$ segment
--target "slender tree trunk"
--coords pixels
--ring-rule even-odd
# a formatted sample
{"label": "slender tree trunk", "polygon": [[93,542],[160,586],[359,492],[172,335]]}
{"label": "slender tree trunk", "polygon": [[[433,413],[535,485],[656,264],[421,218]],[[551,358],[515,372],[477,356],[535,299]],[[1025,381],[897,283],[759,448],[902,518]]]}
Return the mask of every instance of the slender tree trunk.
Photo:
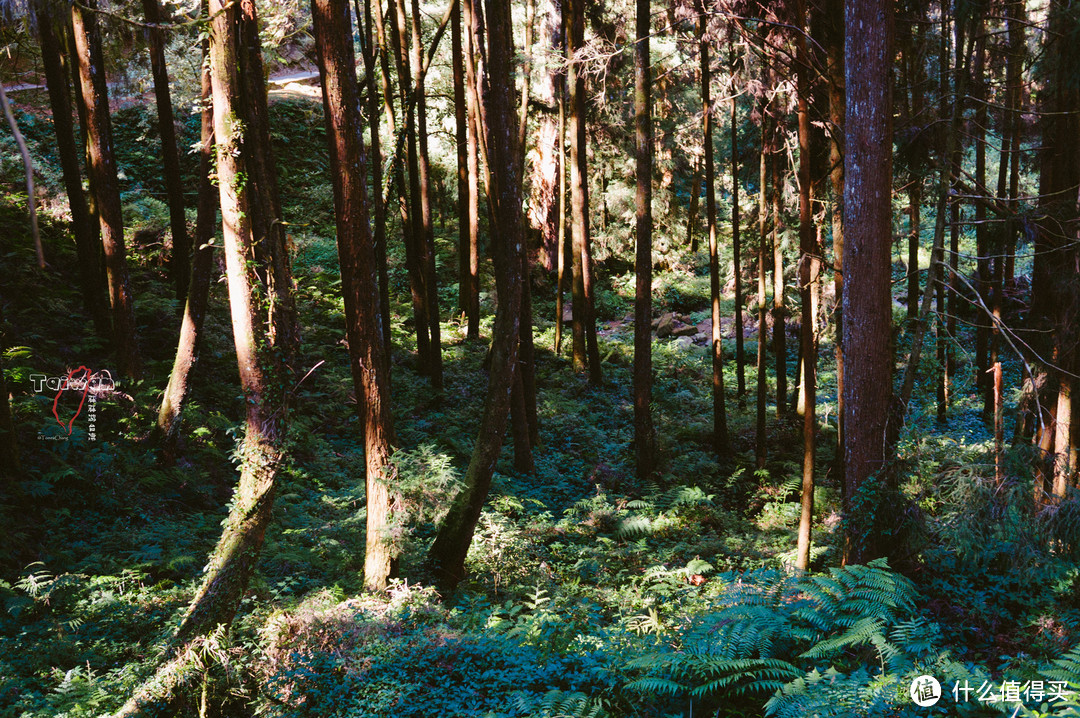
{"label": "slender tree trunk", "polygon": [[[384,351],[383,355],[389,368],[391,349],[391,323],[387,258],[386,207],[382,193],[383,179],[383,160],[380,135],[379,93],[376,89],[375,81],[377,52],[385,70],[387,66],[384,44],[380,30],[377,43],[373,31],[372,0],[365,0],[363,11],[364,24],[363,35],[365,39],[363,59],[368,80],[367,97],[369,122],[372,187],[371,205],[373,220],[373,237],[378,275],[380,319]],[[361,16],[358,0],[355,15],[359,25]],[[389,88],[385,75],[382,80],[384,94]],[[376,14],[381,17],[381,3],[376,0]]]}
{"label": "slender tree trunk", "polygon": [[364,577],[365,587],[374,591],[384,590],[395,572],[396,560],[391,540],[393,478],[390,460],[393,438],[389,388],[380,319],[375,247],[369,227],[364,148],[360,140],[362,132],[348,0],[312,0],[312,18],[319,63],[334,191],[340,263],[351,371],[364,433],[367,510],[367,530]]}
{"label": "slender tree trunk", "polygon": [[[253,216],[272,202],[256,200],[253,193],[270,189],[274,175],[255,179],[252,173],[259,169],[252,157],[265,149],[253,141],[259,136],[259,110],[252,111],[251,105],[260,103],[265,114],[266,95],[251,97],[252,83],[241,74],[256,69],[242,44],[256,26],[254,6],[246,1],[225,7],[220,0],[210,0],[210,51],[218,182],[222,211],[230,302],[239,373],[246,406],[246,433],[241,451],[240,478],[221,537],[208,562],[202,582],[173,637],[166,660],[115,716],[168,713],[182,687],[198,675],[199,645],[214,641],[213,634],[229,627],[254,569],[270,519],[277,475],[283,460],[282,442],[286,432],[288,374],[281,358],[293,355],[295,348],[281,344],[296,340],[295,328],[273,326],[288,315],[268,310],[267,303],[275,299],[266,286],[280,276],[289,258],[268,242],[267,253],[256,253],[256,226],[269,220]],[[278,288],[278,292],[289,294],[291,286]],[[262,330],[270,316],[269,332]]]}
{"label": "slender tree trunk", "polygon": [[634,60],[635,80],[636,218],[634,357],[633,375],[634,387],[634,435],[637,476],[640,481],[648,480],[655,469],[655,436],[651,413],[652,381],[652,360],[651,355],[652,333],[651,323],[652,311],[652,177],[653,152],[652,141],[650,50],[651,18],[649,0],[636,0],[636,40]]}
{"label": "slender tree trunk", "polygon": [[758,315],[756,371],[756,438],[755,445],[756,465],[758,469],[764,468],[766,462],[767,440],[766,412],[767,392],[767,354],[766,345],[767,329],[766,286],[767,198],[766,190],[769,134],[768,130],[767,105],[762,102],[761,115],[761,146],[759,168],[759,202],[758,209],[759,231],[757,285],[757,301]]}
{"label": "slender tree trunk", "polygon": [[50,101],[51,115],[66,192],[72,217],[71,227],[78,259],[80,284],[84,309],[92,317],[97,333],[104,336],[110,333],[110,322],[101,278],[100,248],[91,224],[97,220],[90,216],[81,180],[78,152],[72,119],[72,109],[68,78],[64,66],[65,35],[70,27],[65,15],[54,15],[48,1],[33,2],[39,36],[43,68]]}
{"label": "slender tree trunk", "polygon": [[844,61],[845,48],[844,21],[844,0],[826,0],[826,15],[828,22],[827,72],[829,80],[830,156],[830,176],[833,197],[832,216],[834,283],[836,306],[834,314],[834,350],[836,367],[838,431],[835,467],[842,500],[846,494],[846,482],[844,476],[844,419],[845,371],[843,347],[843,296],[844,218],[844,157],[843,152],[845,112],[845,84]]}
{"label": "slender tree trunk", "polygon": [[510,72],[512,60],[512,31],[509,6],[496,0],[487,0],[487,17],[489,35],[484,102],[492,183],[489,187],[496,213],[492,240],[499,299],[496,314],[488,392],[479,434],[464,480],[465,486],[455,499],[430,550],[429,556],[444,591],[452,591],[464,575],[466,555],[487,494],[502,442],[517,368],[524,238],[514,104]]}
{"label": "slender tree trunk", "polygon": [[711,74],[709,64],[709,44],[712,40],[707,37],[707,25],[704,4],[700,4],[698,26],[700,70],[703,117],[703,139],[707,229],[709,238],[709,251],[711,314],[711,335],[713,427],[712,448],[719,455],[725,455],[729,451],[723,369],[723,353],[720,314],[720,282],[719,251],[717,231],[712,127]]}
{"label": "slender tree trunk", "polygon": [[159,0],[142,0],[143,10],[148,24],[147,33],[158,118],[158,128],[161,145],[164,177],[168,199],[172,240],[172,250],[169,262],[169,272],[175,287],[177,299],[185,299],[190,279],[191,245],[187,232],[182,185],[174,119],[165,54],[165,39],[163,30],[156,25],[161,22]]}
{"label": "slender tree trunk", "polygon": [[479,158],[480,129],[478,120],[480,112],[475,60],[477,53],[473,0],[462,0],[465,22],[466,37],[465,58],[466,102],[468,114],[467,131],[468,166],[469,236],[468,254],[469,270],[466,306],[468,339],[479,339],[479,178],[480,171]]}
{"label": "slender tree trunk", "polygon": [[72,6],[72,19],[86,123],[88,155],[88,172],[92,178],[91,188],[95,195],[105,259],[116,349],[121,373],[133,380],[139,378],[141,370],[136,334],[136,323],[125,249],[120,197],[115,160],[112,147],[111,125],[101,42],[95,14],[95,0],[89,0],[87,5]]}
{"label": "slender tree trunk", "polygon": [[[209,67],[204,61],[201,76],[201,102],[200,163],[195,242],[195,252],[189,274],[190,280],[176,353],[170,377],[160,405],[155,429],[164,464],[171,465],[175,462],[181,419],[191,390],[191,374],[196,364],[214,265],[212,244],[217,216],[217,194],[211,179],[214,163],[212,91]],[[208,55],[208,42],[204,40],[203,57]]]}
{"label": "slender tree trunk", "polygon": [[802,316],[800,349],[802,370],[801,385],[803,398],[803,450],[801,504],[796,561],[796,568],[808,570],[810,562],[811,530],[814,504],[816,435],[816,371],[817,355],[814,298],[818,267],[817,237],[813,223],[811,201],[811,131],[809,111],[809,100],[812,90],[806,36],[802,31],[806,23],[805,0],[799,0],[796,4],[797,91],[798,103],[800,252],[799,277]]}
{"label": "slender tree trunk", "polygon": [[587,164],[585,76],[573,57],[584,47],[584,0],[565,0],[568,16],[568,52],[571,60],[568,73],[568,84],[570,112],[569,120],[571,141],[570,164],[572,196],[573,268],[573,317],[574,367],[579,371],[588,366],[589,382],[597,386],[603,381],[596,332],[589,227],[589,204]]}
{"label": "slender tree trunk", "polygon": [[698,219],[702,177],[698,165],[695,161],[692,177],[689,204],[687,214],[687,243],[690,247],[691,253],[696,253],[698,249],[697,224]]}
{"label": "slender tree trunk", "polygon": [[455,10],[451,20],[451,44],[455,125],[455,143],[457,163],[457,204],[458,228],[458,311],[467,315],[470,277],[469,272],[470,223],[469,210],[469,173],[467,127],[469,121],[465,96],[465,78],[461,14],[461,10]]}
{"label": "slender tree trunk", "polygon": [[[986,41],[985,24],[981,22],[978,34],[974,71],[975,120],[974,127],[975,156],[976,162],[975,177],[978,187],[986,187],[986,129],[988,114],[986,101],[988,97],[985,74],[985,47]],[[976,287],[980,301],[987,304],[991,279],[986,206],[981,203],[974,203],[974,213],[976,240]],[[986,372],[990,367],[988,356],[989,321],[981,311],[976,312],[976,386],[986,388],[993,394],[992,376]],[[1001,145],[1008,143],[1004,132],[1001,138]],[[992,415],[988,411],[987,418]]]}
{"label": "slender tree trunk", "polygon": [[556,87],[558,110],[558,170],[559,174],[558,185],[557,273],[556,300],[556,320],[554,349],[556,356],[561,353],[564,305],[564,291],[567,249],[566,226],[566,133],[565,98],[565,75],[560,75],[560,80]]}
{"label": "slender tree trunk", "polygon": [[431,200],[431,186],[426,104],[419,0],[412,0],[412,55],[416,112],[417,124],[417,177],[419,193],[420,232],[416,234],[421,262],[430,341],[427,365],[433,388],[438,392],[442,387],[442,365],[440,317]]}
{"label": "slender tree trunk", "polygon": [[776,414],[778,418],[783,415],[787,402],[787,379],[786,318],[784,268],[780,229],[781,225],[781,205],[782,183],[781,171],[782,155],[775,151],[771,154],[773,227],[772,238],[773,260],[773,344],[776,368]]}
{"label": "slender tree trunk", "polygon": [[388,12],[390,45],[397,67],[398,81],[404,119],[403,129],[406,145],[406,160],[396,170],[399,174],[399,201],[417,341],[418,366],[422,375],[430,372],[431,347],[427,295],[424,279],[424,259],[421,248],[424,243],[420,212],[420,192],[415,105],[408,100],[412,92],[413,76],[410,67],[404,0],[390,0]]}
{"label": "slender tree trunk", "polygon": [[845,563],[863,563],[880,549],[865,527],[871,516],[855,515],[861,491],[886,462],[885,442],[892,387],[890,246],[891,242],[892,142],[890,65],[892,61],[892,0],[845,0],[845,50],[846,86],[845,151],[843,340],[845,369],[844,436],[846,499]]}
{"label": "slender tree trunk", "polygon": [[734,319],[736,350],[737,395],[740,409],[744,409],[746,400],[743,313],[743,297],[740,222],[738,135],[737,112],[737,102],[734,79],[737,72],[734,47],[736,31],[733,21],[729,26],[728,61],[732,79],[732,87],[730,103],[730,122],[732,197],[732,244],[734,275]]}

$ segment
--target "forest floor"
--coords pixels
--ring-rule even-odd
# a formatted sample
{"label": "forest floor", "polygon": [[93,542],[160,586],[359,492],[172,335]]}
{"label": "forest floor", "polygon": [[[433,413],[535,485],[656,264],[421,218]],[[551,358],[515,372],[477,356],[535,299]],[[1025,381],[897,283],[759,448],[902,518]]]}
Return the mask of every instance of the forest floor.
{"label": "forest floor", "polygon": [[[902,443],[904,483],[897,516],[893,564],[840,568],[840,494],[833,465],[837,418],[831,335],[824,332],[820,352],[818,476],[812,574],[792,570],[799,505],[800,419],[770,403],[767,467],[754,471],[755,332],[746,332],[746,409],[735,399],[735,363],[725,368],[732,454],[719,460],[711,450],[711,374],[707,352],[694,339],[709,316],[708,277],[695,268],[657,275],[654,410],[661,461],[655,480],[641,484],[633,471],[631,380],[633,277],[600,267],[597,297],[605,384],[595,388],[572,370],[567,352],[553,353],[555,294],[549,278],[533,275],[540,443],[531,475],[515,472],[508,441],[468,559],[469,577],[450,600],[430,589],[422,566],[426,547],[470,456],[486,388],[485,341],[471,342],[453,313],[456,229],[450,221],[436,230],[446,389],[436,395],[416,370],[402,249],[389,247],[393,315],[393,403],[399,476],[408,517],[400,528],[403,578],[381,597],[361,594],[364,537],[363,454],[345,348],[330,187],[319,105],[293,97],[272,106],[283,203],[290,228],[303,346],[290,423],[288,461],[257,573],[230,638],[206,659],[212,713],[233,716],[525,716],[808,715],[828,707],[845,715],[928,715],[906,696],[913,678],[927,672],[947,686],[1064,676],[1080,683],[1080,607],[1080,509],[1067,501],[1053,516],[1026,508],[1031,492],[1024,455],[1013,455],[1006,497],[992,483],[991,437],[979,413],[970,363],[961,351],[948,423],[935,422],[931,381],[922,382]],[[244,425],[223,280],[215,282],[178,466],[163,469],[146,438],[173,359],[179,307],[167,285],[162,238],[168,223],[148,112],[132,106],[115,117],[136,308],[146,377],[98,403],[94,442],[81,416],[68,436],[51,414],[55,393],[34,390],[34,375],[62,376],[79,365],[108,370],[113,359],[79,307],[74,250],[64,225],[59,173],[49,147],[49,123],[26,113],[20,119],[39,163],[47,209],[43,229],[49,268],[35,268],[17,162],[0,136],[0,248],[4,357],[26,474],[8,508],[0,558],[0,717],[94,716],[115,708],[153,666],[160,641],[176,623],[220,530],[235,481],[234,453]],[[950,700],[947,715],[999,715],[1012,706]],[[1069,715],[1067,702],[1028,700],[1018,715]],[[482,336],[489,338],[493,301],[484,292]],[[725,354],[735,354],[731,324],[726,324]],[[686,253],[679,266],[700,267],[707,263]],[[910,339],[899,321],[898,355]],[[785,369],[794,387],[794,350]]]}

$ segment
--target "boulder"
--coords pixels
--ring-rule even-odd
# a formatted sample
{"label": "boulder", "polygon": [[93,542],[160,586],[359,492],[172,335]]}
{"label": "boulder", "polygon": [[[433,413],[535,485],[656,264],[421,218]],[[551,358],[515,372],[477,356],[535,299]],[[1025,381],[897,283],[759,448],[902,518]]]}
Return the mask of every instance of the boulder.
{"label": "boulder", "polygon": [[657,337],[664,338],[672,335],[674,328],[674,317],[672,313],[665,313],[660,318],[657,328]]}

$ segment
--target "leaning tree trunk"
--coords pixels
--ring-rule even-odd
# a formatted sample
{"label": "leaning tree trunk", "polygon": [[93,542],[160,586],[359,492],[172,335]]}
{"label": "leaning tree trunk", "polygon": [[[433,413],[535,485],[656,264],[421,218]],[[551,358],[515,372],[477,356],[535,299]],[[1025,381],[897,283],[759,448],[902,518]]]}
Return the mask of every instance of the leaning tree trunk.
{"label": "leaning tree trunk", "polygon": [[[211,175],[214,164],[213,116],[211,79],[208,65],[204,62],[201,78],[201,104],[200,162],[195,241],[195,252],[189,274],[190,280],[178,344],[172,370],[159,410],[155,430],[161,450],[163,463],[170,466],[175,460],[182,414],[190,393],[191,374],[196,363],[213,270],[213,246],[217,209],[217,198]],[[204,40],[204,56],[208,55],[208,47]]]}
{"label": "leaning tree trunk", "polygon": [[498,300],[492,347],[488,393],[479,433],[464,481],[465,486],[455,499],[430,550],[429,557],[443,590],[452,591],[464,575],[466,555],[489,488],[503,439],[517,365],[521,313],[522,257],[525,248],[518,157],[516,145],[516,117],[510,72],[513,54],[510,7],[498,0],[487,0],[487,18],[489,38],[483,103],[492,182],[489,188],[495,211],[495,229],[492,233]]}
{"label": "leaning tree trunk", "polygon": [[636,0],[636,29],[637,37],[634,60],[635,86],[636,215],[636,237],[633,389],[634,395],[634,435],[637,478],[643,482],[650,478],[655,468],[655,436],[651,413],[652,377],[652,360],[651,356],[652,334],[651,322],[652,310],[652,175],[653,153],[652,140],[650,54],[649,39],[651,32],[650,0]]}
{"label": "leaning tree trunk", "polygon": [[880,550],[866,526],[877,507],[859,505],[860,493],[885,462],[885,435],[892,391],[892,332],[890,263],[892,170],[891,78],[892,46],[892,0],[845,0],[845,54],[847,101],[845,124],[845,214],[843,332],[845,370],[844,397],[846,512],[844,562],[863,563]]}
{"label": "leaning tree trunk", "polygon": [[357,81],[352,42],[350,14],[347,0],[312,0],[312,18],[318,56],[333,180],[340,264],[350,362],[364,434],[367,511],[367,529],[364,581],[369,590],[382,591],[395,571],[396,560],[390,539],[392,518],[392,475],[389,471],[393,437],[388,378],[380,316],[375,247],[369,227],[364,153]]}
{"label": "leaning tree trunk", "polygon": [[[277,476],[284,458],[282,446],[286,430],[289,378],[283,358],[295,354],[296,347],[282,344],[296,340],[295,327],[277,325],[289,316],[266,305],[275,297],[267,285],[288,271],[288,256],[255,231],[272,220],[253,216],[271,204],[252,195],[272,188],[274,176],[254,177],[264,166],[252,158],[265,149],[252,140],[258,136],[259,111],[265,113],[266,96],[248,96],[253,83],[242,74],[255,68],[242,41],[257,27],[254,4],[247,0],[225,6],[222,0],[210,0],[210,63],[212,82],[218,183],[224,231],[226,265],[234,339],[246,413],[245,436],[241,452],[240,477],[223,533],[207,564],[201,584],[170,643],[167,659],[115,716],[128,716],[167,712],[178,700],[180,690],[201,674],[199,647],[216,642],[219,632],[230,626],[254,569],[270,518]],[[291,286],[277,287],[277,294],[289,294]],[[266,252],[257,252],[256,243],[267,244]]]}
{"label": "leaning tree trunk", "polygon": [[168,199],[172,240],[172,250],[169,262],[169,271],[175,286],[177,299],[182,299],[186,296],[189,280],[191,243],[187,232],[182,185],[173,111],[170,94],[168,69],[166,64],[164,32],[158,24],[160,20],[160,9],[158,0],[141,0],[148,27],[147,31],[157,112],[166,190]]}
{"label": "leaning tree trunk", "polygon": [[110,333],[110,321],[101,279],[100,252],[92,225],[96,220],[90,214],[80,175],[79,151],[75,138],[68,76],[64,66],[64,49],[67,44],[63,39],[70,26],[65,15],[56,16],[50,9],[50,0],[40,0],[33,4],[39,35],[43,69],[50,100],[51,115],[66,192],[72,217],[71,227],[75,242],[79,268],[79,275],[84,309],[92,318],[98,334],[104,336]]}
{"label": "leaning tree trunk", "polygon": [[98,214],[107,275],[115,341],[120,371],[130,379],[137,379],[141,371],[136,335],[136,323],[124,242],[124,233],[116,165],[112,146],[111,125],[100,34],[95,13],[95,0],[88,0],[86,5],[72,5],[72,19],[84,110],[88,155],[88,172]]}

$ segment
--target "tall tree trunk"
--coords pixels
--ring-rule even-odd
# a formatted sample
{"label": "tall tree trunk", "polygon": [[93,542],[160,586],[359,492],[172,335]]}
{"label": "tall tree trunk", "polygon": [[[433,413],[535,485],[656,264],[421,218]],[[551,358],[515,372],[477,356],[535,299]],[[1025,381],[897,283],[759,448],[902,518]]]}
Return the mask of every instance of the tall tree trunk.
{"label": "tall tree trunk", "polygon": [[[540,56],[549,58],[542,79],[536,88],[536,99],[532,107],[547,109],[534,115],[539,125],[536,134],[536,158],[531,164],[531,180],[527,183],[531,188],[528,217],[531,230],[539,234],[539,261],[548,272],[555,270],[558,260],[558,217],[560,178],[563,172],[561,129],[562,94],[565,83],[565,65],[556,58],[565,57],[565,47],[560,0],[549,0],[542,26]],[[519,132],[526,126],[520,125]]]}
{"label": "tall tree trunk", "polygon": [[701,89],[703,113],[703,140],[707,230],[709,239],[710,292],[711,316],[711,350],[713,427],[712,446],[715,453],[725,455],[729,449],[723,369],[723,353],[720,314],[720,277],[718,237],[716,215],[715,186],[712,127],[711,74],[709,63],[709,45],[711,38],[707,37],[707,24],[704,2],[699,4],[698,30]]}
{"label": "tall tree trunk", "polygon": [[734,22],[729,23],[728,60],[732,81],[732,88],[730,100],[730,134],[732,190],[732,208],[731,212],[733,264],[734,270],[734,320],[736,348],[737,395],[740,409],[745,408],[745,358],[744,347],[742,271],[740,221],[738,136],[737,111],[737,94],[735,90],[735,80],[737,69],[734,49],[736,33]]}
{"label": "tall tree trunk", "polygon": [[[564,291],[567,249],[566,226],[566,148],[565,75],[561,75],[560,80],[556,87],[558,111],[558,216],[557,220],[558,224],[556,239],[557,244],[556,319],[554,350],[557,357],[561,352],[564,306]],[[560,33],[565,36],[562,26],[562,15],[560,9]]]}
{"label": "tall tree trunk", "polygon": [[571,137],[570,167],[572,200],[573,270],[573,352],[575,369],[580,371],[588,367],[590,384],[599,385],[602,381],[602,377],[596,332],[589,229],[589,198],[587,161],[585,76],[575,57],[584,46],[584,0],[564,0],[567,13],[569,67],[568,71],[569,133]]}
{"label": "tall tree trunk", "polygon": [[475,57],[479,54],[476,45],[476,29],[473,0],[462,0],[466,34],[465,41],[465,59],[466,101],[468,117],[467,125],[469,226],[468,263],[469,262],[466,306],[468,339],[479,339],[479,178],[480,173],[479,154],[480,135],[481,129],[479,125],[480,110]]}
{"label": "tall tree trunk", "polygon": [[846,482],[844,476],[844,419],[845,371],[843,347],[843,293],[844,221],[844,157],[843,153],[845,110],[845,84],[844,61],[845,50],[844,15],[844,0],[826,0],[825,14],[828,19],[827,71],[829,82],[830,156],[830,178],[833,196],[832,217],[834,280],[836,308],[834,315],[834,350],[836,365],[837,405],[838,427],[835,466],[842,500],[846,493]]}
{"label": "tall tree trunk", "polygon": [[652,175],[653,155],[652,140],[650,51],[651,17],[649,0],[636,0],[636,40],[634,60],[635,87],[636,215],[634,354],[633,378],[634,386],[634,436],[637,479],[644,482],[649,479],[655,469],[655,436],[651,413],[652,381],[652,359],[651,355],[652,335]]}
{"label": "tall tree trunk", "polygon": [[[190,280],[181,328],[172,370],[159,408],[155,432],[161,449],[163,463],[170,466],[175,460],[181,420],[191,389],[191,374],[196,364],[213,270],[213,240],[217,216],[217,196],[211,177],[214,165],[212,90],[209,66],[204,61],[201,76],[201,108],[200,161],[195,242],[195,252],[189,274]],[[204,58],[208,56],[208,41],[203,41]]]}
{"label": "tall tree trunk", "polygon": [[397,166],[400,210],[416,332],[419,373],[429,374],[431,354],[430,323],[428,312],[427,290],[424,282],[425,264],[422,249],[424,242],[420,213],[420,189],[415,106],[409,99],[413,91],[413,76],[410,64],[404,0],[389,0],[388,15],[390,22],[390,47],[396,63],[404,124],[401,130],[404,134],[406,146],[406,157],[403,165]]}
{"label": "tall tree trunk", "polygon": [[758,469],[764,468],[766,462],[767,440],[766,412],[767,392],[767,360],[766,339],[767,335],[766,280],[767,204],[767,171],[769,144],[767,105],[764,101],[761,108],[761,145],[759,159],[759,200],[758,207],[759,235],[757,271],[757,307],[758,311],[756,373],[756,434],[755,447],[756,465]]}
{"label": "tall tree trunk", "polygon": [[413,101],[416,105],[417,131],[417,179],[419,192],[420,232],[416,233],[425,293],[426,313],[428,319],[430,344],[427,365],[433,388],[438,392],[442,387],[442,362],[440,317],[431,200],[431,185],[424,72],[419,0],[412,0],[412,58],[415,83]]}
{"label": "tall tree trunk", "polygon": [[351,370],[364,433],[367,515],[364,584],[371,591],[382,591],[395,572],[396,560],[391,541],[393,476],[390,461],[393,439],[389,386],[380,318],[375,246],[369,227],[364,148],[361,141],[362,131],[348,0],[312,0],[312,16],[320,74],[333,180],[339,255]]}
{"label": "tall tree trunk", "polygon": [[172,250],[169,262],[169,271],[178,299],[185,299],[190,279],[191,244],[187,231],[180,167],[165,51],[164,33],[160,26],[161,14],[158,0],[142,0],[144,15],[149,26],[147,32],[155,96],[165,182],[168,200],[172,238]]}
{"label": "tall tree trunk", "polygon": [[44,73],[49,96],[51,113],[65,188],[72,217],[71,227],[75,242],[79,268],[80,287],[84,309],[92,317],[97,334],[104,336],[110,334],[110,321],[101,277],[100,248],[91,224],[97,220],[91,217],[82,185],[77,144],[75,138],[68,76],[64,68],[65,36],[70,30],[70,20],[66,14],[55,15],[48,0],[41,0],[32,4],[36,18]]}
{"label": "tall tree trunk", "polygon": [[451,21],[451,44],[455,130],[455,143],[457,166],[458,271],[458,311],[467,315],[470,277],[469,270],[470,246],[469,187],[469,173],[467,127],[469,120],[465,95],[465,78],[461,13],[459,9],[454,11]]}
{"label": "tall tree trunk", "polygon": [[[988,97],[985,73],[985,49],[986,41],[985,24],[979,26],[974,72],[974,88],[975,112],[974,135],[976,160],[975,179],[978,187],[987,187],[986,169],[986,128],[988,117],[987,101]],[[987,304],[991,281],[989,239],[986,208],[984,204],[976,202],[974,206],[977,263],[976,287],[980,301]],[[993,377],[988,373],[988,340],[990,327],[987,317],[977,309],[976,320],[976,387],[989,387],[989,393],[993,395]],[[1000,144],[1004,145],[1008,142],[1006,134],[1002,133]],[[989,418],[993,414],[989,412],[985,415]]]}
{"label": "tall tree trunk", "polygon": [[[282,359],[295,354],[296,328],[276,326],[277,322],[290,320],[286,312],[269,310],[268,303],[291,292],[289,285],[270,293],[268,285],[287,273],[288,258],[265,237],[260,239],[255,228],[272,220],[254,216],[273,203],[253,196],[256,192],[271,190],[274,176],[253,177],[263,169],[252,158],[266,149],[258,143],[260,111],[265,114],[266,94],[252,96],[248,93],[258,85],[242,74],[259,68],[248,55],[253,48],[243,45],[258,25],[254,5],[247,0],[224,7],[222,0],[210,0],[210,52],[218,183],[224,228],[225,252],[233,330],[246,414],[245,436],[241,451],[240,478],[223,531],[205,570],[204,578],[172,639],[166,660],[115,716],[126,716],[165,713],[177,700],[179,690],[198,675],[199,647],[231,624],[256,563],[271,516],[276,480],[283,458],[282,444],[286,429],[289,377]],[[256,252],[256,242],[266,243],[266,252]],[[262,330],[269,315],[269,331]]]}
{"label": "tall tree trunk", "polygon": [[[781,226],[782,166],[783,157],[781,153],[775,151],[770,154],[772,174],[772,201],[773,223],[772,241],[773,259],[773,345],[776,368],[776,414],[778,418],[782,416],[786,408],[787,388],[786,310],[783,254],[780,230]],[[782,128],[778,125],[775,129],[778,134]]]}
{"label": "tall tree trunk", "polygon": [[800,262],[798,267],[802,315],[800,351],[802,372],[801,381],[801,392],[803,396],[803,448],[801,504],[796,561],[796,568],[808,570],[810,562],[811,529],[814,504],[816,435],[816,371],[817,355],[814,299],[818,270],[817,237],[813,223],[811,201],[811,131],[809,111],[809,100],[812,90],[806,36],[802,31],[806,24],[805,0],[796,2],[797,100],[798,106],[799,174]]}
{"label": "tall tree trunk", "polygon": [[[383,355],[389,368],[391,349],[391,323],[387,255],[386,210],[382,191],[383,181],[383,160],[380,135],[379,93],[375,85],[376,63],[376,52],[385,70],[387,66],[385,47],[381,31],[376,34],[375,29],[381,26],[381,3],[376,0],[376,13],[380,18],[379,23],[373,23],[371,0],[366,0],[363,9],[363,35],[365,39],[363,59],[368,80],[367,96],[369,125],[372,184],[371,204],[373,220],[373,238],[378,274],[380,317],[384,351]],[[390,88],[385,75],[382,80],[383,93]],[[357,23],[360,24],[361,12],[357,5]],[[388,96],[383,104],[390,102]]]}
{"label": "tall tree trunk", "polygon": [[845,369],[844,390],[844,440],[846,495],[845,563],[861,563],[874,555],[878,548],[864,529],[869,516],[854,516],[855,510],[874,511],[860,506],[859,497],[869,480],[885,464],[885,438],[892,388],[890,243],[891,239],[892,146],[891,104],[892,0],[845,0],[845,45],[846,93],[845,143],[843,340]]}
{"label": "tall tree trunk", "polygon": [[484,101],[492,184],[489,188],[496,214],[492,240],[498,295],[488,392],[478,438],[464,479],[464,488],[455,499],[430,550],[429,556],[444,591],[452,591],[464,575],[465,558],[489,488],[503,438],[517,366],[521,312],[522,256],[524,252],[524,238],[519,165],[516,144],[515,112],[510,72],[512,61],[512,31],[509,6],[497,0],[487,0],[487,19],[489,36]]}
{"label": "tall tree trunk", "polygon": [[113,153],[110,116],[100,35],[95,14],[95,0],[89,0],[87,4],[72,6],[72,23],[86,123],[88,158],[88,172],[91,177],[91,188],[95,195],[105,259],[116,349],[120,371],[131,380],[139,378],[141,370],[136,334],[135,316],[125,249],[120,196],[115,159]]}

